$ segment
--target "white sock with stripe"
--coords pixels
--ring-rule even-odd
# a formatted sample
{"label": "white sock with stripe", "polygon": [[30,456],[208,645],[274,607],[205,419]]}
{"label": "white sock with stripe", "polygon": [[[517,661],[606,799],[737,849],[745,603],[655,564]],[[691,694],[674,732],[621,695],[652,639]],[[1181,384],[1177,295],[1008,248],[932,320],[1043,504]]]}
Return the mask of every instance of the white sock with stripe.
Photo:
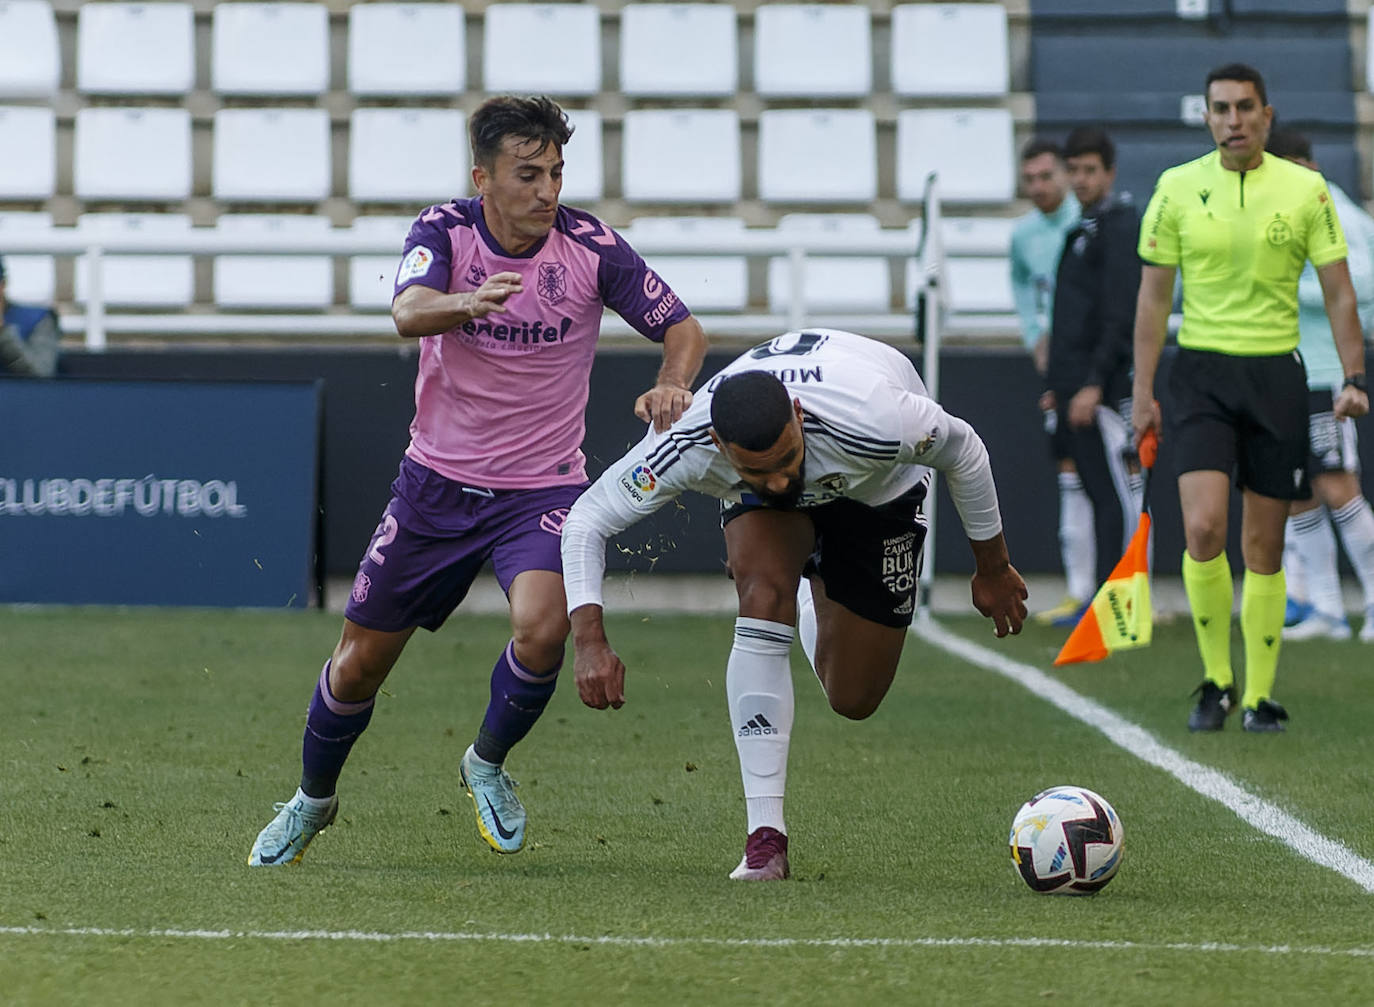
{"label": "white sock with stripe", "polygon": [[1332,514],[1346,553],[1362,585],[1366,610],[1374,604],[1374,511],[1366,497],[1357,496]]}
{"label": "white sock with stripe", "polygon": [[742,617],[736,619],[734,642],[726,669],[726,691],[735,743],[739,759],[748,817],[748,833],[767,826],[786,833],[783,811],[790,734],[794,717],[794,701],[789,656],[795,633],[793,627],[769,621]]}
{"label": "white sock with stripe", "polygon": [[1324,507],[1318,507],[1291,518],[1294,544],[1300,558],[1306,582],[1308,600],[1319,614],[1335,620],[1344,619],[1344,608],[1339,581],[1335,538]]}

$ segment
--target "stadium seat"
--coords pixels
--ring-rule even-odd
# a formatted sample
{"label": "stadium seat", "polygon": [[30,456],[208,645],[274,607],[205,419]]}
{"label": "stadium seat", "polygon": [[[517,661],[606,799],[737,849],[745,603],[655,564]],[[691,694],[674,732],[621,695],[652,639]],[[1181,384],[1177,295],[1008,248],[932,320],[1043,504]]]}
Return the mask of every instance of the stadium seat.
{"label": "stadium seat", "polygon": [[57,24],[52,5],[46,0],[4,0],[0,5],[0,98],[46,97],[55,93],[59,87],[61,66]]}
{"label": "stadium seat", "polygon": [[[1011,314],[1015,309],[1010,274],[1010,266],[1007,257],[972,256],[968,257],[950,257],[946,259],[945,284],[948,291],[950,311],[962,314]],[[911,306],[916,303],[915,293],[923,284],[924,277],[920,274],[918,264],[913,260],[907,264],[905,283],[906,305]]]}
{"label": "stadium seat", "polygon": [[181,108],[88,107],[78,110],[75,121],[74,194],[84,200],[172,201],[188,198],[191,191],[191,119],[189,111]]}
{"label": "stadium seat", "polygon": [[351,116],[349,164],[349,196],[357,202],[424,204],[441,202],[468,193],[470,168],[464,114],[459,110],[423,108],[399,109],[356,109]]}
{"label": "stadium seat", "polygon": [[926,3],[897,5],[892,12],[891,80],[894,93],[906,96],[991,96],[1007,94],[1009,84],[1009,54],[1007,12],[1001,4],[977,3]]}
{"label": "stadium seat", "polygon": [[452,95],[466,90],[466,55],[464,10],[459,4],[431,3],[357,3],[349,9],[348,50],[348,88],[357,95]]}
{"label": "stadium seat", "polygon": [[591,204],[602,199],[604,194],[602,120],[599,111],[582,109],[564,109],[575,131],[565,153],[565,165],[561,201],[573,205]]}
{"label": "stadium seat", "polygon": [[[55,298],[55,260],[53,256],[17,254],[4,256],[6,297],[13,302],[41,305],[51,305]],[[47,233],[52,226],[52,214],[45,212],[0,211],[0,250],[4,249],[12,237]]]}
{"label": "stadium seat", "polygon": [[51,108],[0,106],[0,152],[22,152],[23,156],[0,156],[0,200],[37,200],[50,198],[55,194],[56,174],[56,117]]}
{"label": "stadium seat", "polygon": [[1128,4],[1115,0],[1030,0],[1030,10],[1033,23],[1057,19],[1088,20],[1092,21],[1114,19],[1151,20],[1176,19],[1197,20],[1224,15],[1226,0],[1133,0]]}
{"label": "stadium seat", "polygon": [[[223,255],[214,257],[214,303],[221,308],[260,309],[325,308],[333,303],[333,265],[330,256],[246,255]],[[219,217],[215,230],[224,235],[252,235],[268,245],[278,236],[327,236],[332,229],[328,217],[281,214],[227,214]]]}
{"label": "stadium seat", "polygon": [[215,112],[212,192],[216,199],[232,202],[315,202],[327,198],[331,193],[330,116],[324,109],[284,108],[225,108]]}
{"label": "stadium seat", "polygon": [[740,124],[738,114],[732,109],[631,110],[624,114],[622,136],[622,194],[626,200],[671,203],[733,203],[741,197]]}
{"label": "stadium seat", "polygon": [[1229,12],[1231,16],[1243,21],[1250,18],[1267,19],[1278,17],[1283,19],[1302,18],[1324,18],[1344,22],[1348,16],[1347,0],[1302,0],[1301,4],[1289,0],[1229,0]]}
{"label": "stadium seat", "polygon": [[381,216],[361,216],[354,219],[351,230],[354,234],[382,238],[393,242],[395,253],[390,255],[359,255],[351,257],[349,263],[350,305],[357,310],[389,310],[393,294],[395,278],[408,231],[414,220],[413,216]]}
{"label": "stadium seat", "polygon": [[[748,305],[748,274],[746,258],[742,256],[645,255],[646,260],[692,311],[741,311]],[[745,232],[745,220],[735,217],[642,217],[634,220],[624,234],[635,245],[647,239],[687,236],[705,236],[727,242]]]}
{"label": "stadium seat", "polygon": [[91,94],[132,94],[182,95],[193,89],[195,73],[193,8],[190,3],[172,2],[147,3],[95,2],[80,5],[77,26],[77,90]]}
{"label": "stadium seat", "polygon": [[1013,147],[1013,125],[1010,111],[998,108],[969,108],[965,109],[908,109],[898,113],[897,132],[897,188],[899,200],[916,203],[922,199],[928,172],[938,171],[940,198],[953,202],[994,202],[1012,200],[1014,193],[1015,161]]}
{"label": "stadium seat", "polygon": [[328,7],[322,3],[292,2],[224,2],[215,5],[212,20],[212,89],[222,95],[319,95],[329,88]]}
{"label": "stadium seat", "polygon": [[731,96],[738,90],[738,45],[736,12],[731,5],[707,3],[630,3],[621,8],[620,87],[623,93],[634,96]]}
{"label": "stadium seat", "polygon": [[873,112],[866,109],[763,110],[759,118],[758,181],[759,197],[766,201],[807,203],[870,202],[877,197],[877,161],[876,124]]}
{"label": "stadium seat", "polygon": [[869,7],[855,4],[768,4],[759,4],[755,10],[754,74],[756,92],[765,97],[865,97],[872,91],[872,48]]}
{"label": "stadium seat", "polygon": [[592,3],[495,3],[486,8],[484,19],[483,71],[484,89],[489,92],[544,93],[556,95],[593,95],[601,89],[601,30],[599,9]]}
{"label": "stadium seat", "polygon": [[[947,256],[1008,256],[1010,252],[1011,235],[1017,219],[1010,217],[960,216],[941,216],[941,236],[943,250]],[[923,222],[919,217],[909,223],[913,249],[918,246],[923,230]]]}
{"label": "stadium seat", "polygon": [[[190,255],[129,254],[103,256],[103,303],[113,307],[139,307],[184,308],[192,303],[194,291],[193,263]],[[86,213],[78,218],[78,227],[84,232],[107,238],[143,234],[164,237],[183,237],[191,234],[190,216],[182,214],[158,213]],[[76,301],[85,303],[89,286],[87,256],[79,256],[76,264],[75,285]]]}
{"label": "stadium seat", "polygon": [[[888,260],[882,257],[830,256],[808,254],[805,261],[803,302],[807,311],[845,311],[885,313],[891,309],[891,286]],[[882,233],[878,219],[868,214],[798,214],[783,215],[776,228],[780,234],[802,234],[810,236],[837,234],[867,234],[876,236]],[[770,312],[787,313],[793,297],[789,259],[775,256],[768,263],[768,303]]]}

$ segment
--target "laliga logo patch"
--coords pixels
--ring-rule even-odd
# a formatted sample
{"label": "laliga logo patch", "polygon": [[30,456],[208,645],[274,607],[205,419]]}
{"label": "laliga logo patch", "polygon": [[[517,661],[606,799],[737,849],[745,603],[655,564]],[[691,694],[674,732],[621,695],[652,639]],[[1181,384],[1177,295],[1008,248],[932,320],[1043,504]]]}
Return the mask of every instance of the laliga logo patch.
{"label": "laliga logo patch", "polygon": [[933,429],[915,446],[915,453],[918,457],[923,455],[929,451],[934,445],[937,439],[937,430]]}
{"label": "laliga logo patch", "polygon": [[635,465],[620,476],[618,483],[622,491],[635,503],[642,503],[656,490],[656,478],[648,465],[640,463]]}
{"label": "laliga logo patch", "polygon": [[408,252],[400,266],[397,277],[397,283],[424,276],[429,270],[434,261],[434,253],[424,246],[417,245]]}

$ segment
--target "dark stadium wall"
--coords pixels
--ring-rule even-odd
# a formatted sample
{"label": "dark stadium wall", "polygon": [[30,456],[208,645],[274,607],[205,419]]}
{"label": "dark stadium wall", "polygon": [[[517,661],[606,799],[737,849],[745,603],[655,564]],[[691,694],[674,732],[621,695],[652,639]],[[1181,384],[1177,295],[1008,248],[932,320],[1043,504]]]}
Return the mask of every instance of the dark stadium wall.
{"label": "dark stadium wall", "polygon": [[[323,380],[325,390],[322,495],[324,561],[329,575],[351,575],[388,497],[388,488],[408,438],[416,360],[413,346],[400,349],[257,349],[67,352],[60,365],[63,376],[176,380]],[[1027,357],[1019,351],[952,348],[942,356],[941,398],[949,410],[971,422],[986,441],[993,463],[1013,562],[1026,573],[1059,571],[1056,483],[1036,401],[1040,388]],[[626,533],[609,552],[608,567],[617,570],[704,572],[724,570],[717,502],[693,495]],[[641,436],[644,427],[630,412],[635,395],[651,385],[660,360],[655,351],[613,350],[599,354],[592,374],[585,449],[591,474],[596,476]],[[1151,494],[1156,532],[1155,565],[1161,573],[1178,573],[1183,542],[1170,447],[1166,437]],[[940,488],[937,516],[936,565],[940,572],[971,572],[971,557],[948,492]],[[734,357],[738,349],[712,351],[702,371],[711,374]],[[1231,522],[1230,558],[1240,563],[1238,503]],[[1361,440],[1366,472],[1374,468],[1374,434]],[[1172,355],[1165,353],[1160,388],[1166,380]]]}

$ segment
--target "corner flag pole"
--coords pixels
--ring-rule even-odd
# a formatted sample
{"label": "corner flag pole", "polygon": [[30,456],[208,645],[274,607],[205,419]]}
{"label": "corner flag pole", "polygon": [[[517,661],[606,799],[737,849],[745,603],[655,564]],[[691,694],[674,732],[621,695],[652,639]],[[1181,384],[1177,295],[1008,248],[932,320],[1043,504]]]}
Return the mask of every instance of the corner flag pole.
{"label": "corner flag pole", "polygon": [[[940,230],[941,213],[937,172],[932,172],[927,175],[922,204],[922,230],[916,253],[922,283],[918,298],[916,325],[923,349],[923,381],[932,399],[939,401],[941,329],[947,296],[944,286],[945,276],[945,259]],[[918,616],[930,618],[936,547],[936,512],[937,500],[935,474],[933,470],[923,507],[927,528],[918,593]]]}

